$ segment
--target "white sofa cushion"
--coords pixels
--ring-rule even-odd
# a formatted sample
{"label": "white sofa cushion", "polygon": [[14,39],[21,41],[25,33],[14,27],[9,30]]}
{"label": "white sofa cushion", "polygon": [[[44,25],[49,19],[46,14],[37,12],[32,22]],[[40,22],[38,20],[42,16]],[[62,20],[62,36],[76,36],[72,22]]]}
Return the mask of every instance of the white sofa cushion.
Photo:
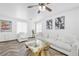
{"label": "white sofa cushion", "polygon": [[70,44],[71,46],[74,42],[74,38],[70,36],[66,35],[59,35],[58,40],[63,42],[66,43]]}
{"label": "white sofa cushion", "polygon": [[18,34],[17,35],[17,39],[20,43],[21,42],[28,40],[28,38],[26,34],[24,33],[20,33]]}
{"label": "white sofa cushion", "polygon": [[52,40],[53,41],[57,39],[58,35],[55,33],[51,34],[53,33],[47,34],[49,33],[45,33],[39,32],[41,33],[37,33],[35,37],[41,39],[46,40],[50,40],[51,41]]}
{"label": "white sofa cushion", "polygon": [[49,35],[49,39],[56,40],[58,38],[58,34],[54,33],[50,33]]}
{"label": "white sofa cushion", "polygon": [[44,39],[43,34],[41,33],[37,33],[35,36],[35,38]]}
{"label": "white sofa cushion", "polygon": [[57,47],[60,47],[58,48],[63,49],[70,52],[72,47],[70,47],[72,46],[68,44],[57,40],[58,41],[54,41],[53,44],[54,45]]}

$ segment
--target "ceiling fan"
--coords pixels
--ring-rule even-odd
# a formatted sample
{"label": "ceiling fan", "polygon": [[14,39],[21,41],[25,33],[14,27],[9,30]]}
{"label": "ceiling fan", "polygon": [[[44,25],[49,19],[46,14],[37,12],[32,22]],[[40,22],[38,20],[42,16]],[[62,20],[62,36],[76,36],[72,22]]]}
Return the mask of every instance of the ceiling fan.
{"label": "ceiling fan", "polygon": [[38,14],[43,10],[46,10],[50,12],[53,10],[46,6],[51,3],[38,3],[38,5],[33,5],[26,7],[28,8],[39,7]]}

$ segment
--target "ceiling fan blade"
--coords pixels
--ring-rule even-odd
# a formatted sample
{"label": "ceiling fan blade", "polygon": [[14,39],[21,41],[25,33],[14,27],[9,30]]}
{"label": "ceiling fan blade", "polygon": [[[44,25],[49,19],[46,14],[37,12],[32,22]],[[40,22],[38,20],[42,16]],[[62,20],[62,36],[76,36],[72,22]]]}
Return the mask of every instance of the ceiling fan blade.
{"label": "ceiling fan blade", "polygon": [[51,3],[46,3],[47,5]]}
{"label": "ceiling fan blade", "polygon": [[51,12],[53,10],[51,9],[46,6],[46,10],[47,10]]}
{"label": "ceiling fan blade", "polygon": [[29,6],[26,8],[31,8],[39,5],[31,5],[33,6]]}
{"label": "ceiling fan blade", "polygon": [[40,10],[38,10],[38,15],[40,12]]}
{"label": "ceiling fan blade", "polygon": [[46,4],[44,3],[38,3],[38,5],[43,6]]}

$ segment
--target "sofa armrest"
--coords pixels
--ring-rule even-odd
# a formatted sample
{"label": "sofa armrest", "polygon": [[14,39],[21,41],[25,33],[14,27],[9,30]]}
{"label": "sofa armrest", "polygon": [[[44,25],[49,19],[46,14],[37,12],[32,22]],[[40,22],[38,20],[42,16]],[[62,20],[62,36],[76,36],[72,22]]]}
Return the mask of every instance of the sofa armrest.
{"label": "sofa armrest", "polygon": [[78,46],[75,42],[75,44],[72,44],[72,45],[71,54],[70,52],[71,56],[78,56]]}

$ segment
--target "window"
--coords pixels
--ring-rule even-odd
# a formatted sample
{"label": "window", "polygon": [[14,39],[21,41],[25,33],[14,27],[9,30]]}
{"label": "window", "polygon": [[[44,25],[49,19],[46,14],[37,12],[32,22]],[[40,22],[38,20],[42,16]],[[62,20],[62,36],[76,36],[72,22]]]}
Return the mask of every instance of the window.
{"label": "window", "polygon": [[42,32],[42,23],[37,23],[36,26],[36,33]]}
{"label": "window", "polygon": [[17,33],[24,32],[22,33],[27,33],[27,23],[23,22],[17,22]]}

